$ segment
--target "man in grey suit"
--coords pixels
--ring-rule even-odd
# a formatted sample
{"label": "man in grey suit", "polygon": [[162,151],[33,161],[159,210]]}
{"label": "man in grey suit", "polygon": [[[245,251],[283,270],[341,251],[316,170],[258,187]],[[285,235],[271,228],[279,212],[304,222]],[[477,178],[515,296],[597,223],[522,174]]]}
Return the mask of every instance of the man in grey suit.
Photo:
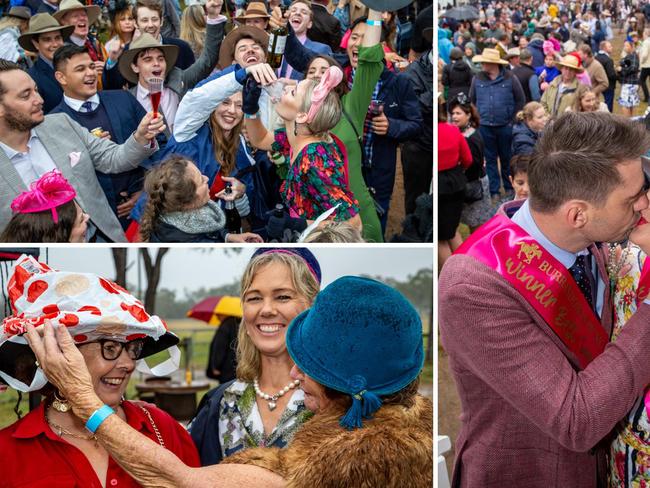
{"label": "man in grey suit", "polygon": [[163,117],[154,118],[150,112],[142,120],[134,133],[121,145],[93,135],[65,114],[43,115],[43,100],[37,90],[34,80],[16,64],[5,60],[0,60],[0,229],[4,228],[12,216],[10,205],[11,201],[48,170],[59,169],[77,192],[77,202],[89,216],[96,229],[98,238],[118,242],[126,242],[125,235],[98,182],[95,170],[107,173],[117,173],[137,167],[140,162],[156,151],[155,135],[164,130]]}

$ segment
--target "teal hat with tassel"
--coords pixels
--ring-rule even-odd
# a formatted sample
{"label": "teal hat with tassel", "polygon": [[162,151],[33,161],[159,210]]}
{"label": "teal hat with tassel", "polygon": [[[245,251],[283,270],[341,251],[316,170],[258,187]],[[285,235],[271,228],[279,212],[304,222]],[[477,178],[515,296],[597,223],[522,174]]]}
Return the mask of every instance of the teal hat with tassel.
{"label": "teal hat with tassel", "polygon": [[298,315],[289,325],[286,335],[287,350],[298,367],[303,373],[322,385],[351,396],[352,405],[340,421],[341,426],[350,429],[363,427],[363,419],[369,419],[382,405],[381,397],[397,392],[415,380],[422,369],[424,358],[421,321],[418,313],[405,297],[391,287],[377,281],[365,278],[346,276],[336,280],[319,293],[312,307]]}

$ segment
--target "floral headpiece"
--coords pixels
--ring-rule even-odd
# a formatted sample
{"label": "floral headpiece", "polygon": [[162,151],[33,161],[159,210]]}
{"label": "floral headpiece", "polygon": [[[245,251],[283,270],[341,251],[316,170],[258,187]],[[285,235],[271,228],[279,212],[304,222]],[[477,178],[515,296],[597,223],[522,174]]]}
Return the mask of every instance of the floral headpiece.
{"label": "floral headpiece", "polygon": [[34,213],[47,210],[51,210],[54,223],[58,223],[58,216],[56,208],[73,200],[76,196],[76,191],[68,182],[58,170],[53,170],[44,174],[37,180],[31,184],[29,190],[22,193],[13,200],[11,204],[11,208],[14,213]]}

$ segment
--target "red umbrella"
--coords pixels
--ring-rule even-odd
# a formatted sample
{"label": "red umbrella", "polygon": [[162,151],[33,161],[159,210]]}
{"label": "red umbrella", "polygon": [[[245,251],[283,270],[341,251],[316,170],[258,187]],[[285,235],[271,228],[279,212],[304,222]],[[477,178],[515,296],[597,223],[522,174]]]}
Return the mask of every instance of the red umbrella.
{"label": "red umbrella", "polygon": [[218,326],[225,317],[242,317],[242,312],[241,301],[239,297],[231,296],[213,296],[206,298],[198,303],[187,312],[188,317],[203,321],[211,325]]}

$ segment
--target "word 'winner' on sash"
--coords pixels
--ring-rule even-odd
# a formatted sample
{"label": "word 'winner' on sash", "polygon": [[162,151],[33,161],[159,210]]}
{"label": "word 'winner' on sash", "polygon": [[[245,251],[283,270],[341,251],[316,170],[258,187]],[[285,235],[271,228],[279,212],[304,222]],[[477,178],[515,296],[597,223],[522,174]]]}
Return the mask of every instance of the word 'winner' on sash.
{"label": "word 'winner' on sash", "polygon": [[534,239],[521,228],[505,216],[497,215],[481,227],[466,240],[456,253],[471,256],[493,269],[509,282],[541,316],[547,324],[577,358],[579,365],[583,368],[603,351],[608,341],[608,336],[571,275],[565,267]]}

